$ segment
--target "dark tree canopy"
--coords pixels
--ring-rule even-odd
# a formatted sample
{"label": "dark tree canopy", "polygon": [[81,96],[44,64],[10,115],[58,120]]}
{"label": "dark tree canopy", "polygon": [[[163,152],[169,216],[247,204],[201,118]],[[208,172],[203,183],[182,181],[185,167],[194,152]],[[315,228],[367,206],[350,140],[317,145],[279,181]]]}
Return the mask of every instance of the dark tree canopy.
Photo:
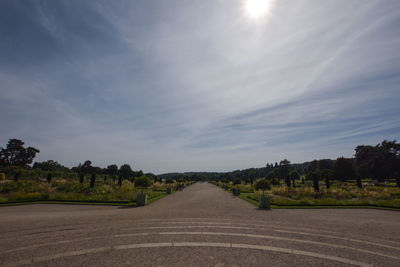
{"label": "dark tree canopy", "polygon": [[355,152],[355,158],[359,169],[359,173],[362,177],[375,178],[373,179],[383,180],[387,178],[395,178],[396,174],[400,172],[400,145],[395,141],[388,141],[384,140],[383,142],[375,146],[365,145],[361,145],[356,147]]}
{"label": "dark tree canopy", "polygon": [[356,170],[354,162],[354,160],[350,158],[339,157],[336,161],[334,165],[334,175],[335,179],[342,181],[346,181],[348,179],[352,179],[356,178]]}
{"label": "dark tree canopy", "polygon": [[278,170],[279,178],[282,179],[287,179],[289,177],[290,167],[290,160],[289,162],[286,158],[279,163],[279,172]]}
{"label": "dark tree canopy", "polygon": [[291,180],[299,180],[300,178],[300,176],[296,170],[294,170],[290,172],[289,176]]}
{"label": "dark tree canopy", "polygon": [[146,188],[148,187],[152,184],[150,179],[146,176],[141,176],[136,179],[134,185],[135,183],[135,187],[138,187],[144,189],[142,188]]}
{"label": "dark tree canopy", "polygon": [[263,179],[259,179],[255,184],[255,189],[257,190],[261,190],[263,191],[263,195],[264,195],[264,191],[266,190],[270,190],[271,188],[271,183],[264,178]]}
{"label": "dark tree canopy", "polygon": [[105,171],[105,174],[112,176],[114,176],[118,174],[118,166],[115,164],[114,164],[107,166],[107,167]]}
{"label": "dark tree canopy", "polygon": [[238,185],[241,184],[242,181],[238,178],[236,178],[233,182],[234,185]]}
{"label": "dark tree canopy", "polygon": [[10,139],[6,147],[7,148],[1,148],[0,155],[0,166],[15,166],[26,167],[31,164],[37,153],[41,152],[39,150],[33,147],[29,147],[25,148],[24,146],[24,142],[18,139]]}
{"label": "dark tree canopy", "polygon": [[33,169],[39,169],[45,171],[68,171],[70,170],[66,167],[60,164],[56,161],[50,160],[42,162],[35,162],[33,165]]}
{"label": "dark tree canopy", "polygon": [[123,179],[127,179],[133,176],[134,174],[134,173],[130,165],[129,164],[125,164],[120,167],[119,172],[122,176]]}

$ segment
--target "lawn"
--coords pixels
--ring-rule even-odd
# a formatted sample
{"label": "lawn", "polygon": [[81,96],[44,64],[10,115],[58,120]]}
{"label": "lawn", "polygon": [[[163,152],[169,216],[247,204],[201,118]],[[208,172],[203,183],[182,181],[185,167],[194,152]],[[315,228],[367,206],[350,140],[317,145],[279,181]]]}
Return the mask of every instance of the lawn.
{"label": "lawn", "polygon": [[[322,184],[319,192],[315,192],[309,183],[300,184],[295,188],[288,188],[286,185],[272,186],[272,189],[265,192],[270,199],[271,204],[276,207],[362,207],[378,207],[396,209],[400,209],[400,188],[390,184],[378,186],[369,185],[365,186],[361,189],[356,186],[355,182],[349,182],[347,183],[334,183],[329,190]],[[251,184],[239,185],[241,192],[240,198],[248,201],[258,206],[258,199],[262,192],[253,190]],[[223,187],[223,183],[214,183],[218,186]],[[235,186],[229,184],[230,189]]]}
{"label": "lawn", "polygon": [[[121,187],[110,179],[106,181],[98,181],[92,189],[88,183],[82,183],[69,179],[58,179],[50,183],[34,180],[24,180],[16,181],[8,180],[0,182],[0,205],[15,203],[35,202],[54,203],[63,202],[80,204],[83,203],[102,204],[121,205],[134,205],[138,194],[141,193],[142,188],[135,188],[134,183],[127,180],[124,180]],[[164,183],[156,182],[150,187],[142,191],[148,195],[148,204],[167,195],[166,192],[167,185]],[[173,188],[176,184],[171,185]]]}

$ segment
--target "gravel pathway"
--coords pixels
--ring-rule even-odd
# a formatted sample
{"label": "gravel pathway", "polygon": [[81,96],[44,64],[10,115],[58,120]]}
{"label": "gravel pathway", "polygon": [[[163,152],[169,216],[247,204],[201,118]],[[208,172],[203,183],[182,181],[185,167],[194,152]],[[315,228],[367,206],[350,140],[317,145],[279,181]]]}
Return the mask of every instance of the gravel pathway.
{"label": "gravel pathway", "polygon": [[43,266],[215,266],[400,266],[400,212],[366,209],[284,209],[268,211],[258,209],[249,203],[237,198],[215,186],[207,183],[197,183],[179,192],[175,193],[145,207],[131,208],[95,206],[40,204],[0,208],[0,266],[21,266],[26,265]]}

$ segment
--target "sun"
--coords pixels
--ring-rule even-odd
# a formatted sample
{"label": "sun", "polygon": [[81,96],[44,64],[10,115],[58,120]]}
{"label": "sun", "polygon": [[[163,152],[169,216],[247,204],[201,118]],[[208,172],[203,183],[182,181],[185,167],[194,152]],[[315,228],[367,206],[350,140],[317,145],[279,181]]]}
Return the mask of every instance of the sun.
{"label": "sun", "polygon": [[245,0],[245,7],[247,15],[251,18],[257,19],[265,17],[268,14],[272,7],[272,4],[273,0]]}

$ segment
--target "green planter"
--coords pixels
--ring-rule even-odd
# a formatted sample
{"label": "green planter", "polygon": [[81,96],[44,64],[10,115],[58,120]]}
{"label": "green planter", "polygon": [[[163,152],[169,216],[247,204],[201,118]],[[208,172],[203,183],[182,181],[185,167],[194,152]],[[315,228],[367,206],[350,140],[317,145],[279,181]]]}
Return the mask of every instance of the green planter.
{"label": "green planter", "polygon": [[172,192],[172,188],[170,187],[168,187],[166,192],[167,194],[171,194]]}
{"label": "green planter", "polygon": [[269,198],[266,196],[260,196],[259,199],[259,208],[264,209],[270,210],[271,209],[270,204]]}
{"label": "green planter", "polygon": [[148,196],[147,194],[138,194],[137,196],[137,200],[136,202],[137,206],[145,206],[147,204],[147,200]]}

